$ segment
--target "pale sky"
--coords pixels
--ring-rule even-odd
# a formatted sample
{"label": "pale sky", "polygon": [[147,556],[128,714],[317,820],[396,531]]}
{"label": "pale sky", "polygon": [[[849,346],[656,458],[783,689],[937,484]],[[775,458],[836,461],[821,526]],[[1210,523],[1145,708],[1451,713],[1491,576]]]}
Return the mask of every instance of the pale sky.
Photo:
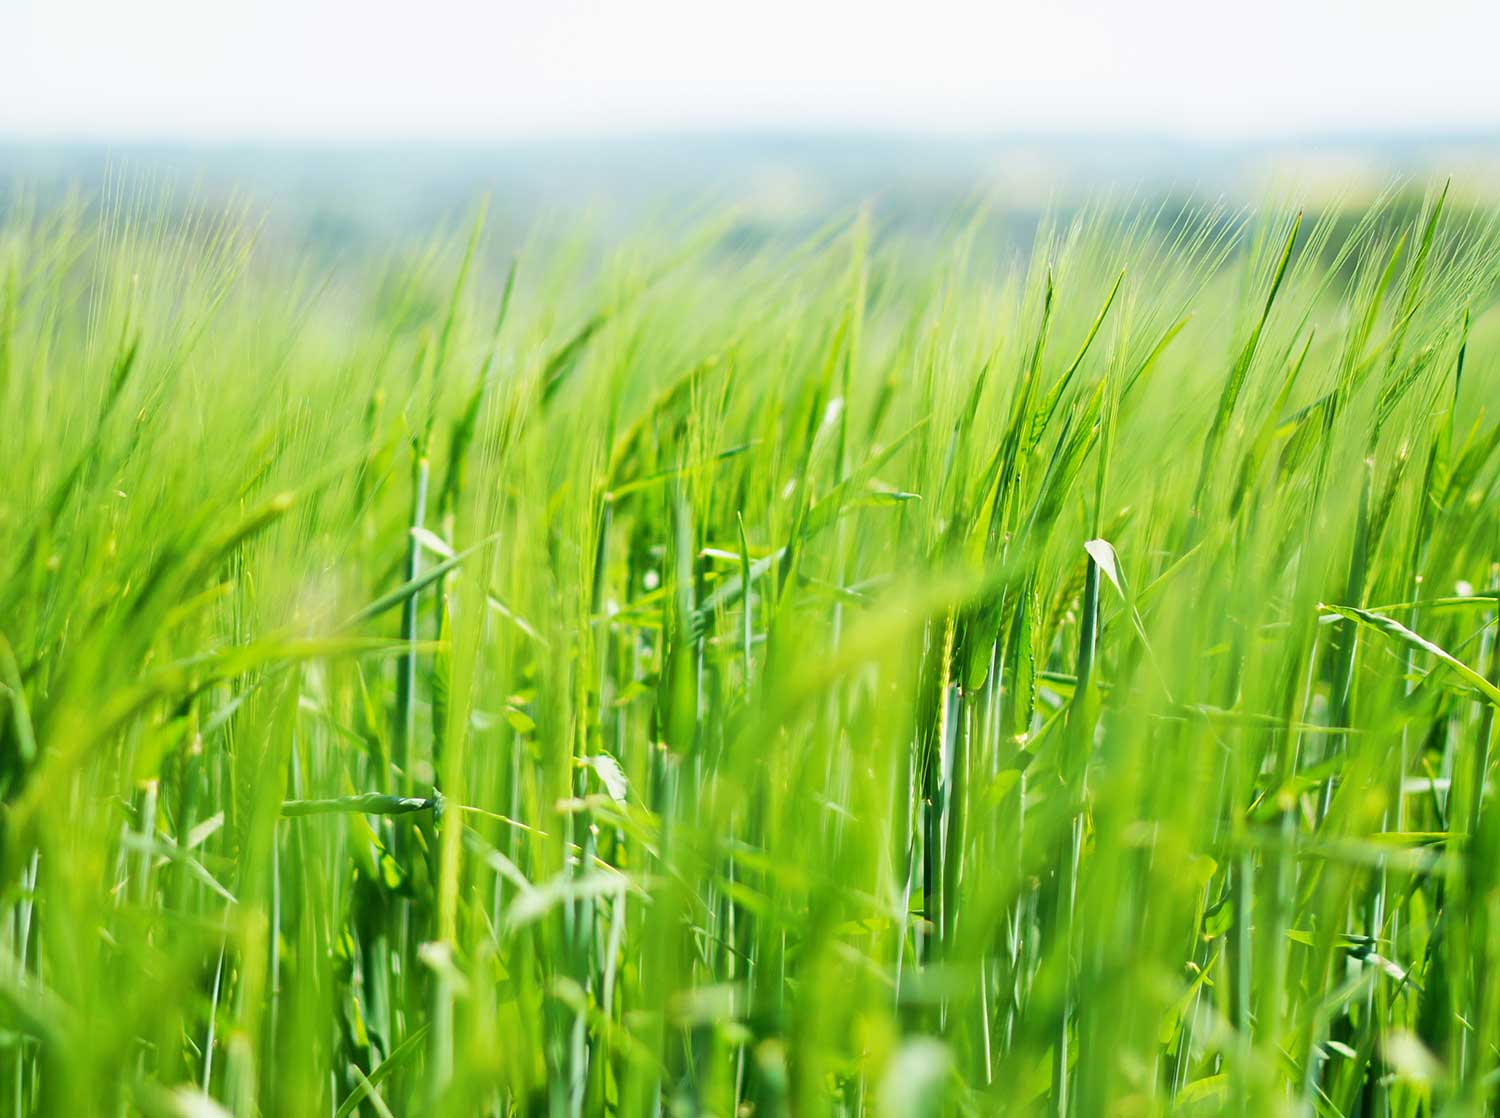
{"label": "pale sky", "polygon": [[480,138],[754,127],[779,130],[846,128],[954,133],[1143,132],[1234,138],[1342,130],[1500,130],[1500,0],[1023,0],[907,0],[764,0],[731,4],[703,0],[139,0],[0,0],[0,136],[121,138]]}

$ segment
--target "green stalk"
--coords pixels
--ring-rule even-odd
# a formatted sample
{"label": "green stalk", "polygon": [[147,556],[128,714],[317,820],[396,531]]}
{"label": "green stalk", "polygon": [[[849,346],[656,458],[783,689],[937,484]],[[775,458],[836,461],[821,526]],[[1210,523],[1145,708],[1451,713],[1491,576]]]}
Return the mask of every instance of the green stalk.
{"label": "green stalk", "polygon": [[1056,921],[1052,950],[1062,963],[1065,990],[1061,1016],[1054,1039],[1051,1087],[1051,1110],[1059,1118],[1072,1114],[1070,1069],[1072,1029],[1077,1010],[1077,992],[1074,962],[1074,934],[1077,882],[1084,826],[1083,810],[1087,789],[1087,774],[1095,723],[1093,675],[1098,640],[1099,570],[1093,556],[1089,554],[1079,621],[1079,641],[1076,662],[1076,688],[1065,728],[1067,748],[1062,793],[1070,817],[1054,873],[1054,894],[1052,905]]}

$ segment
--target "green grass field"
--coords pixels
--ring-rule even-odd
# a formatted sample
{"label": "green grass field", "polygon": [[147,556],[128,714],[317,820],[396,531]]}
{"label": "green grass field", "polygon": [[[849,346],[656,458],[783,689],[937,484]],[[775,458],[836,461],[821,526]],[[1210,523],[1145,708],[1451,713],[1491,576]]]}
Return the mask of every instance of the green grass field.
{"label": "green grass field", "polygon": [[796,245],[736,246],[732,223],[612,245],[538,243],[508,262],[476,221],[425,256],[329,277],[232,219],[169,220],[149,201],[8,210],[0,250],[0,1115],[535,1116],[1311,1115],[1371,1118],[1492,1113],[1500,1096],[1500,833],[1490,744],[1500,695],[1500,425],[1487,405],[1500,383],[1500,215],[1428,197],[1327,216],[1103,207],[1048,227],[1020,254],[998,249],[983,216],[958,221],[938,246],[908,244],[855,215]]}

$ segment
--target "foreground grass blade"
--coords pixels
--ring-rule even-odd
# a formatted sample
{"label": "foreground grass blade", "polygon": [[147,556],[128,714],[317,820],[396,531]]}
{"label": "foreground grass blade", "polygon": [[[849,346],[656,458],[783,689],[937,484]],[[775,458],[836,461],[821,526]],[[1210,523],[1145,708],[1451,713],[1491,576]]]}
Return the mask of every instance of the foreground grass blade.
{"label": "foreground grass blade", "polygon": [[1419,650],[1426,652],[1451,669],[1472,692],[1492,705],[1500,705],[1500,690],[1481,674],[1445,650],[1391,618],[1355,607],[1323,604],[1318,608],[1328,614],[1335,615],[1363,625]]}

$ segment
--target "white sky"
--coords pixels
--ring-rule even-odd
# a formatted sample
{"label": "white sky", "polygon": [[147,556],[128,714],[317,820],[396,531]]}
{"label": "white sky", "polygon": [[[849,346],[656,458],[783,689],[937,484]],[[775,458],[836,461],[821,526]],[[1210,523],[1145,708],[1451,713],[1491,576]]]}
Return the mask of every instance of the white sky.
{"label": "white sky", "polygon": [[1500,0],[906,0],[746,0],[732,5],[706,0],[34,0],[0,0],[0,135],[119,137],[485,137],[733,127],[898,129],[928,132],[1147,131],[1227,138],[1340,129],[1500,130]]}

